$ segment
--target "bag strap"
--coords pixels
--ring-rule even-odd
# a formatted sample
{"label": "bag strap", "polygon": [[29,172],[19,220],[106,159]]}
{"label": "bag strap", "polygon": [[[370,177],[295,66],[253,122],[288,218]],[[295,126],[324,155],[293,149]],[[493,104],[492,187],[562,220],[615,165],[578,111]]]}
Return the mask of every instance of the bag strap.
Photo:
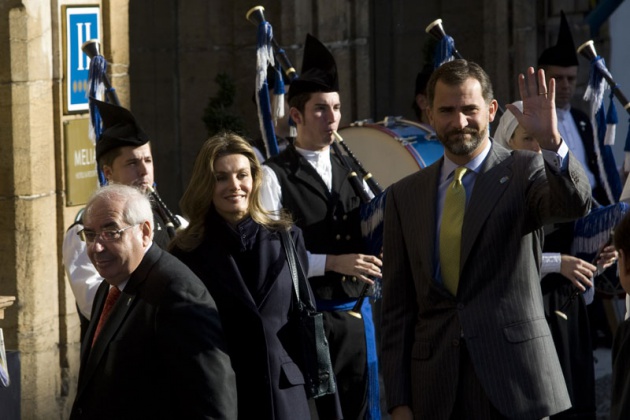
{"label": "bag strap", "polygon": [[294,248],[292,246],[292,241],[288,231],[283,229],[279,231],[281,240],[285,253],[291,273],[294,290],[296,297],[296,302],[301,303],[300,299],[299,288],[299,281],[296,264]]}
{"label": "bag strap", "polygon": [[291,237],[289,232],[285,230],[281,230],[280,235],[287,259],[290,268],[298,304],[300,308],[306,305],[310,309],[314,311],[315,307],[308,289],[308,284],[303,270],[297,257],[297,253],[293,239]]}

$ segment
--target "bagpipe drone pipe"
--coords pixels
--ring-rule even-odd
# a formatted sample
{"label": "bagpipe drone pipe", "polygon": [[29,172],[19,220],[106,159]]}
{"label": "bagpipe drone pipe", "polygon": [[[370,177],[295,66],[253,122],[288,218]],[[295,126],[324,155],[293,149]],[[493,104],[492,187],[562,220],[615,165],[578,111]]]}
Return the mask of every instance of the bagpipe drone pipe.
{"label": "bagpipe drone pipe", "polygon": [[[88,94],[90,98],[99,100],[103,99],[108,103],[120,108],[121,106],[119,99],[107,75],[107,62],[100,52],[100,42],[95,39],[91,39],[82,44],[81,50],[90,58],[88,83],[89,89]],[[152,202],[162,218],[164,219],[169,237],[173,238],[177,229],[181,227],[181,222],[166,205],[157,192],[154,186],[148,188],[148,194]],[[92,100],[90,100],[89,110],[90,118],[90,124],[89,135],[95,144],[100,140],[103,129],[103,122],[98,108]],[[97,162],[97,170],[100,186],[105,185],[107,182],[102,171]]]}
{"label": "bagpipe drone pipe", "polygon": [[[107,61],[100,52],[100,42],[96,39],[90,39],[82,44],[81,49],[90,59],[88,77],[88,98],[103,99],[112,104],[120,106],[120,102],[116,92],[112,86],[107,74]],[[89,138],[96,144],[100,138],[102,131],[102,123],[98,109],[90,100],[89,109]],[[97,172],[100,186],[107,184],[101,168],[97,165]]]}
{"label": "bagpipe drone pipe", "polygon": [[[274,127],[274,119],[284,117],[284,84],[282,76],[282,70],[289,80],[297,79],[297,72],[290,62],[285,52],[273,37],[273,30],[271,24],[264,19],[264,6],[255,6],[246,13],[246,19],[257,26],[257,50],[255,95],[261,134],[265,145],[267,157],[274,156],[280,153]],[[269,84],[267,80],[268,70],[270,66],[275,70],[275,81],[274,85],[275,101],[270,97]]]}
{"label": "bagpipe drone pipe", "polygon": [[[577,48],[578,53],[589,60],[591,65],[590,69],[588,86],[583,99],[590,102],[590,116],[592,125],[594,129],[595,150],[600,171],[605,176],[602,176],[602,183],[607,196],[611,203],[619,201],[622,191],[621,179],[615,161],[612,147],[615,141],[618,118],[613,99],[613,95],[619,100],[626,111],[630,114],[630,103],[619,87],[606,67],[604,59],[597,55],[593,41],[589,40]],[[604,110],[604,93],[607,88],[611,89],[608,111]],[[625,149],[627,157],[630,151],[630,130],[626,138]],[[630,169],[630,160],[626,158],[625,170]]]}
{"label": "bagpipe drone pipe", "polygon": [[[258,27],[257,38],[257,66],[256,94],[261,129],[270,157],[278,153],[278,147],[273,128],[271,105],[266,77],[268,65],[274,66],[279,73],[283,71],[290,80],[300,78],[284,51],[273,38],[273,30],[264,17],[264,7],[256,6],[248,11],[246,15],[247,20],[253,23]],[[377,256],[381,254],[382,246],[382,228],[385,198],[385,193],[371,173],[367,171],[346,144],[338,133],[334,132],[335,137],[331,145],[334,154],[338,156],[341,162],[348,171],[348,179],[354,191],[361,200],[362,204],[360,209],[362,234],[366,243],[366,253]],[[370,285],[366,283],[363,288],[355,306],[350,312],[354,316],[361,317],[360,309],[364,300],[368,295],[370,290]],[[380,280],[375,279],[374,291],[380,291]],[[364,187],[364,180],[372,194],[373,199]],[[340,145],[345,150],[346,154],[342,152]],[[352,161],[347,161],[346,156]]]}

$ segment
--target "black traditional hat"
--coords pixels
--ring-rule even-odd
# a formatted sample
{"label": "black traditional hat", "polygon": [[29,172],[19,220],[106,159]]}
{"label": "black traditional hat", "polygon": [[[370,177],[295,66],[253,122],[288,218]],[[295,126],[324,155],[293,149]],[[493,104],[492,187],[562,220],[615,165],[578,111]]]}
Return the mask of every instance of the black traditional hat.
{"label": "black traditional hat", "polygon": [[97,107],[103,123],[103,127],[101,135],[96,144],[96,160],[98,161],[102,155],[113,149],[125,146],[139,147],[145,144],[149,141],[149,137],[138,124],[136,120],[130,111],[122,107],[90,98],[90,101]]}
{"label": "black traditional hat", "polygon": [[558,39],[556,45],[548,48],[543,51],[538,60],[538,66],[551,65],[565,67],[578,66],[579,63],[572,35],[566,18],[564,12],[561,11],[561,21]]}
{"label": "black traditional hat", "polygon": [[323,43],[308,33],[307,35],[304,50],[301,73],[299,77],[292,81],[289,93],[289,101],[293,97],[301,93],[324,92],[339,92],[339,87],[336,63],[333,56]]}

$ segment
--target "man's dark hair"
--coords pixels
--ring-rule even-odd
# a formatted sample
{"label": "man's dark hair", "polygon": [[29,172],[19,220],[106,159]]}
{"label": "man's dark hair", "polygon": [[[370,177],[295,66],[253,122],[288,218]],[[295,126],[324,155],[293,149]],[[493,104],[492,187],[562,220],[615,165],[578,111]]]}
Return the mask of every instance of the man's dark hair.
{"label": "man's dark hair", "polygon": [[488,105],[494,98],[492,85],[489,77],[485,71],[476,63],[462,59],[456,59],[442,65],[434,71],[427,85],[427,96],[429,104],[432,108],[435,95],[435,86],[439,80],[450,86],[457,86],[462,85],[468,78],[473,78],[479,81],[482,89],[482,96]]}
{"label": "man's dark hair", "polygon": [[[118,156],[120,156],[122,147],[126,146],[119,146],[121,147],[116,147],[109,150],[102,155],[97,162],[100,168],[107,166],[112,167],[113,163]],[[148,145],[151,146],[149,141]]]}
{"label": "man's dark hair", "polygon": [[98,161],[99,167],[104,168],[102,167],[106,166],[112,167],[114,161],[121,153],[121,148],[120,147],[111,149],[103,154]]}
{"label": "man's dark hair", "polygon": [[289,102],[289,106],[292,107],[296,108],[299,112],[303,114],[304,112],[306,103],[310,100],[311,97],[313,92],[304,92],[292,97]]}

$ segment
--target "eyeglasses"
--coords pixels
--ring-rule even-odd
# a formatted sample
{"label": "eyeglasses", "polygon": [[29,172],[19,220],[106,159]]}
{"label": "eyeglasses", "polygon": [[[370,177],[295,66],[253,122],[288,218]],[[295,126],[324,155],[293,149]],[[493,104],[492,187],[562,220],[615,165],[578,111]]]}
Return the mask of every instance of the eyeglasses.
{"label": "eyeglasses", "polygon": [[119,240],[121,237],[123,232],[137,225],[137,224],[120,229],[116,230],[104,230],[98,233],[90,230],[83,229],[77,233],[81,240],[89,244],[91,244],[95,242],[98,237],[104,242],[111,242]]}

